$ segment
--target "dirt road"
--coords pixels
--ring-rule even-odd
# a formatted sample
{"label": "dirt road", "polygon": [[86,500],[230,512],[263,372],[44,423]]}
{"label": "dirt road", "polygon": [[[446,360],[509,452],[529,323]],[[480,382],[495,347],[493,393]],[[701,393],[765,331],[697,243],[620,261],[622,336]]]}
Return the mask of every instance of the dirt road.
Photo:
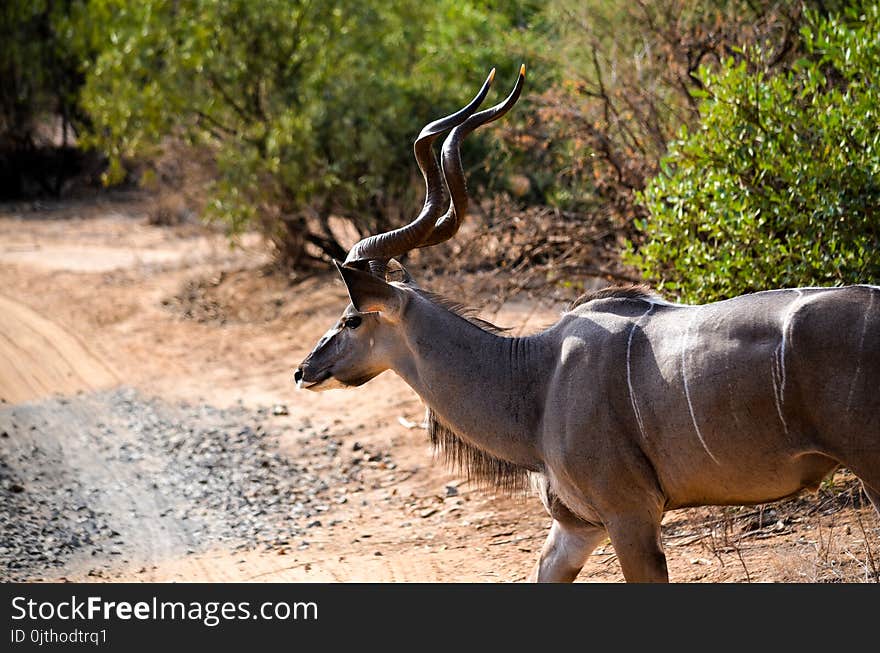
{"label": "dirt road", "polygon": [[[529,573],[549,525],[535,497],[502,498],[472,487],[434,461],[420,425],[424,410],[415,394],[390,372],[357,390],[316,394],[295,392],[289,377],[292,369],[345,304],[344,292],[333,277],[315,277],[292,284],[284,276],[264,274],[267,251],[253,235],[231,250],[222,236],[195,227],[165,228],[146,225],[143,204],[127,203],[5,208],[0,219],[0,580],[368,581],[519,581]],[[669,514],[663,527],[672,578],[679,581],[862,580],[871,577],[870,556],[880,533],[877,517],[862,504],[852,478],[843,473],[817,495],[761,508],[687,510]],[[498,307],[488,303],[490,319],[525,332],[554,320],[560,307],[522,303]],[[590,559],[580,580],[610,582],[622,580],[612,549],[606,542]]]}
{"label": "dirt road", "polygon": [[120,380],[108,365],[97,357],[80,339],[25,305],[0,295],[0,360],[4,360],[6,368],[0,379],[0,400],[10,403],[19,403],[30,399],[55,393],[70,394],[83,390],[88,390],[117,385]]}

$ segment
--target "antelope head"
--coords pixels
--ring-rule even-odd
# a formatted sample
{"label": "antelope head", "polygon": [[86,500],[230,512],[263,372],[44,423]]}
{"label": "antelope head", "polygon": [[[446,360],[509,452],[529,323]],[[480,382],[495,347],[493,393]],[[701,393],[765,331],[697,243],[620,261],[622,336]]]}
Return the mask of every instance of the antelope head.
{"label": "antelope head", "polygon": [[[351,248],[344,263],[336,265],[349,294],[350,303],[333,327],[325,333],[312,351],[294,372],[294,380],[299,388],[314,390],[359,386],[394,366],[396,355],[400,349],[400,329],[410,301],[426,301],[417,292],[411,277],[395,259],[414,249],[434,245],[448,240],[456,234],[467,211],[468,199],[460,152],[461,141],[479,126],[496,120],[505,114],[520,97],[526,71],[523,64],[513,89],[506,99],[491,108],[475,112],[485,98],[494,79],[495,69],[491,71],[477,95],[459,111],[430,123],[423,128],[414,143],[414,155],[427,186],[424,206],[416,218],[403,227],[362,239]],[[445,132],[439,164],[433,149],[434,141]],[[448,208],[443,213],[446,191],[449,195]]]}

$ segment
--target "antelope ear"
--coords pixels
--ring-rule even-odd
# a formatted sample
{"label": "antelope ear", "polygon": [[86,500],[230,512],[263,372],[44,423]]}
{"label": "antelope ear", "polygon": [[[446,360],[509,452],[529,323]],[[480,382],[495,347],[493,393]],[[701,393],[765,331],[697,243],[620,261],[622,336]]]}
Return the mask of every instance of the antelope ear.
{"label": "antelope ear", "polygon": [[354,308],[360,313],[373,312],[381,312],[399,316],[405,300],[400,290],[367,272],[333,261],[343,280]]}
{"label": "antelope ear", "polygon": [[386,271],[386,281],[393,281],[402,283],[406,285],[415,286],[415,282],[413,278],[404,266],[397,259],[391,258],[388,263],[388,267]]}

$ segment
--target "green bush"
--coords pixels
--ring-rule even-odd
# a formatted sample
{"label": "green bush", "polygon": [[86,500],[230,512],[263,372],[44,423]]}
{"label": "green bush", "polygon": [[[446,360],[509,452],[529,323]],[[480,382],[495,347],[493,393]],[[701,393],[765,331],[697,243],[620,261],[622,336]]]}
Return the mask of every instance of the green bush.
{"label": "green bush", "polygon": [[627,256],[657,288],[687,301],[707,301],[767,288],[803,285],[833,285],[880,281],[880,23],[880,7],[869,2],[834,19],[811,14],[802,32],[806,54],[787,71],[769,75],[761,64],[761,50],[748,51],[737,61],[729,59],[719,72],[701,71],[705,88],[699,126],[691,133],[683,129],[663,162],[661,173],[652,179],[641,197],[650,215],[641,225],[645,243]]}
{"label": "green bush", "polygon": [[[360,234],[388,227],[395,209],[410,219],[421,198],[411,143],[424,123],[457,108],[473,96],[491,66],[499,66],[496,97],[508,91],[525,51],[516,41],[515,15],[493,10],[489,2],[448,0],[428,4],[419,0],[314,2],[299,0],[139,0],[90,0],[82,31],[92,30],[91,42],[105,45],[88,72],[82,101],[96,125],[90,142],[111,157],[109,182],[123,173],[123,161],[134,156],[149,159],[169,137],[175,137],[208,154],[216,181],[208,191],[209,214],[227,222],[233,232],[258,223],[273,238],[282,257],[294,265],[316,258],[344,257],[345,253],[327,222],[331,214],[346,219]],[[401,197],[412,201],[400,211]]]}

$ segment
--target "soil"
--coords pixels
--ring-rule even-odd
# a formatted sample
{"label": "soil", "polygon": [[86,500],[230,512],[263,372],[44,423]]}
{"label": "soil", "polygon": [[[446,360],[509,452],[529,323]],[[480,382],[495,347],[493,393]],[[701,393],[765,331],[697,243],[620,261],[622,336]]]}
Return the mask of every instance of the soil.
{"label": "soil", "polygon": [[[291,372],[346,305],[345,292],[332,274],[295,278],[271,270],[268,248],[257,235],[245,235],[233,249],[223,234],[189,223],[167,226],[149,224],[149,200],[132,198],[0,207],[0,579],[10,581],[339,581],[508,582],[527,578],[550,526],[536,496],[506,497],[475,487],[434,459],[421,423],[425,411],[418,397],[394,373],[385,373],[359,389],[316,394],[295,390]],[[677,582],[858,582],[878,580],[880,523],[851,474],[843,469],[814,493],[763,506],[679,510],[667,514],[663,529],[671,579]],[[455,291],[490,320],[523,334],[555,321],[562,304],[522,298],[501,302],[476,279],[437,278],[429,280],[431,290]],[[623,577],[608,541],[591,556],[578,581],[621,582]]]}

